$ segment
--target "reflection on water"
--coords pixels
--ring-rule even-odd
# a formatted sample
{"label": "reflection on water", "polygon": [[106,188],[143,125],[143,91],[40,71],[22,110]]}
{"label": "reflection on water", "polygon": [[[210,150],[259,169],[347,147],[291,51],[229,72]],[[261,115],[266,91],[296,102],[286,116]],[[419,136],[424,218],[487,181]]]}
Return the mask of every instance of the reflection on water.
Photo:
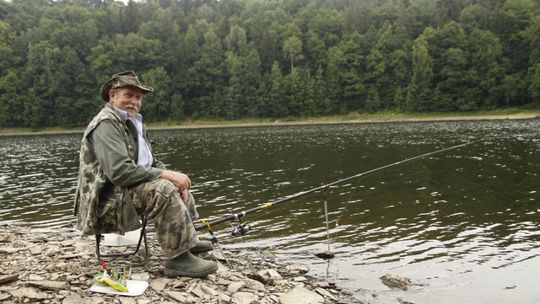
{"label": "reflection on water", "polygon": [[[231,236],[229,224],[218,225],[218,236],[225,247],[254,247],[270,249],[281,257],[311,264],[313,274],[324,276],[344,287],[355,291],[360,298],[373,303],[395,302],[396,297],[419,303],[530,303],[540,301],[540,292],[536,286],[540,269],[539,189],[540,159],[540,120],[520,121],[411,123],[182,130],[152,132],[151,136],[158,144],[155,148],[158,157],[171,167],[188,173],[192,178],[202,217],[241,211],[269,201],[407,158],[474,139],[475,144],[394,167],[332,188],[329,197],[332,248],[337,257],[328,264],[313,257],[314,252],[327,249],[322,195],[315,193],[247,217],[253,227],[251,235],[239,238]],[[72,220],[71,212],[76,173],[79,135],[0,138],[0,187],[0,221],[20,221],[39,226],[65,225]],[[377,279],[387,272],[409,277],[419,284],[405,292],[389,290]],[[379,293],[379,298],[372,298],[370,290]]]}
{"label": "reflection on water", "polygon": [[72,135],[51,136],[0,137],[0,222],[30,222],[34,225],[43,226],[52,226],[64,224],[72,219],[71,202],[75,189],[76,169],[78,165],[78,139]]}

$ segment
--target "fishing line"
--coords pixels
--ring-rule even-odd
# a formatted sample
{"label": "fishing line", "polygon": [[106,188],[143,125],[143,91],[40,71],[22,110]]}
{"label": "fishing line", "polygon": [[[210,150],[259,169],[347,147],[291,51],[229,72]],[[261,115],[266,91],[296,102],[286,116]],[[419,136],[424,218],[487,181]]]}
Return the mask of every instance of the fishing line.
{"label": "fishing line", "polygon": [[214,225],[235,220],[239,222],[247,215],[258,212],[308,194],[318,191],[320,191],[327,187],[329,188],[347,181],[374,173],[380,171],[411,161],[447,151],[458,148],[461,148],[473,143],[473,141],[437,150],[405,159],[383,166],[363,172],[317,187],[303,191],[287,196],[278,199],[272,202],[268,202],[241,212],[232,214],[228,214],[215,218],[206,220],[205,218],[194,225],[197,231],[209,226],[210,225]]}

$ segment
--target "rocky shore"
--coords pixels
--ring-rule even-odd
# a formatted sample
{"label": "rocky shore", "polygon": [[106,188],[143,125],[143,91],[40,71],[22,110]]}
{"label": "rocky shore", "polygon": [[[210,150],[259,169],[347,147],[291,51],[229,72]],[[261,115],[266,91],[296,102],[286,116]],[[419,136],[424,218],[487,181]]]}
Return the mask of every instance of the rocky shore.
{"label": "rocky shore", "polygon": [[303,303],[363,303],[351,294],[323,280],[310,276],[308,266],[300,264],[284,265],[267,252],[251,251],[224,251],[227,262],[218,250],[202,257],[218,261],[220,270],[204,279],[178,278],[165,277],[162,270],[163,256],[151,232],[149,233],[150,257],[146,263],[143,250],[139,255],[124,259],[132,264],[132,279],[147,281],[150,285],[142,295],[134,297],[91,292],[90,287],[94,284],[93,275],[100,271],[95,252],[95,242],[93,238],[83,237],[73,228],[35,229],[20,226],[0,224],[0,303],[60,303],[64,304],[99,303],[143,304],[150,303],[270,303],[294,304]]}

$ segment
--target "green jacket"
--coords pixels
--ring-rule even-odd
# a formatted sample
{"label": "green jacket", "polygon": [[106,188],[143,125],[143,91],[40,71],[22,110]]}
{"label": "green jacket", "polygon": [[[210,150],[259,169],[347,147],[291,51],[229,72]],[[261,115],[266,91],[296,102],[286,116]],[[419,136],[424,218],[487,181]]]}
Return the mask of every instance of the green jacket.
{"label": "green jacket", "polygon": [[77,217],[77,228],[87,235],[107,233],[123,233],[140,228],[139,218],[131,199],[130,187],[158,178],[165,168],[163,164],[154,160],[152,167],[137,166],[138,152],[137,133],[135,125],[129,120],[125,120],[109,102],[92,120],[84,133],[81,143],[79,173],[74,205],[74,212]]}

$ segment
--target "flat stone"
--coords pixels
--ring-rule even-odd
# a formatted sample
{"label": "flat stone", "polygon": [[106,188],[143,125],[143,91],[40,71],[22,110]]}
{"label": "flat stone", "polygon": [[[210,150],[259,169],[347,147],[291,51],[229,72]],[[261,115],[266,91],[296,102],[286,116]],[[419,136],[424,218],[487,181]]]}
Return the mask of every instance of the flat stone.
{"label": "flat stone", "polygon": [[198,297],[199,298],[205,298],[206,294],[199,286],[197,286],[191,290],[191,293]]}
{"label": "flat stone", "polygon": [[254,303],[258,300],[258,296],[252,293],[246,292],[238,292],[232,295],[232,303],[239,304],[249,304]]}
{"label": "flat stone", "polygon": [[60,245],[64,247],[68,247],[73,246],[73,242],[74,244],[73,240],[69,239],[71,240],[65,240],[60,242]]}
{"label": "flat stone", "polygon": [[268,268],[267,273],[270,277],[271,279],[276,280],[281,280],[284,278],[274,269],[269,269]]}
{"label": "flat stone", "polygon": [[42,276],[35,274],[29,274],[28,278],[26,279],[29,281],[42,281],[46,279]]}
{"label": "flat stone", "polygon": [[69,289],[70,285],[66,282],[56,281],[26,281],[25,283],[29,285],[37,287],[43,290],[56,290]]}
{"label": "flat stone", "polygon": [[269,284],[276,280],[281,280],[284,278],[274,269],[266,269],[264,270],[258,271],[257,274],[258,275],[264,279],[264,281],[258,280],[259,281],[263,282],[261,283]]}
{"label": "flat stone", "polygon": [[231,297],[230,297],[224,293],[221,293],[218,298],[218,300],[219,304],[229,304],[231,301]]}
{"label": "flat stone", "polygon": [[325,281],[318,281],[320,282],[316,282],[311,285],[313,285],[317,287],[325,288],[329,288],[331,287],[329,283]]}
{"label": "flat stone", "polygon": [[309,268],[307,265],[301,264],[292,264],[286,266],[286,270],[293,272],[296,272],[305,273],[309,272]]}
{"label": "flat stone", "polygon": [[159,278],[151,281],[149,285],[150,285],[151,288],[158,292],[161,292],[167,285],[170,281],[169,279],[163,278]]}
{"label": "flat stone", "polygon": [[218,260],[226,263],[227,258],[218,250],[214,250],[210,252],[209,251],[208,256],[209,258],[214,260]]}
{"label": "flat stone", "polygon": [[273,295],[273,294],[269,296],[270,300],[271,300],[275,303],[279,303],[279,297],[277,295]]}
{"label": "flat stone", "polygon": [[19,274],[8,274],[10,275],[6,275],[0,276],[0,285],[3,284],[12,282],[18,280]]}
{"label": "flat stone", "polygon": [[76,252],[82,252],[89,251],[91,252],[95,250],[93,242],[92,245],[88,240],[80,239],[76,239],[73,244],[74,247]]}
{"label": "flat stone", "polygon": [[59,259],[70,260],[68,259],[73,259],[84,256],[84,254],[82,253],[69,253],[71,254],[60,255],[62,256],[58,257]]}
{"label": "flat stone", "polygon": [[44,300],[48,298],[48,297],[47,293],[35,290],[34,288],[23,287],[23,288],[18,289],[10,292],[11,295],[16,298],[26,298],[34,300]]}
{"label": "flat stone", "polygon": [[316,292],[327,299],[334,301],[335,301],[339,300],[333,294],[328,291],[324,289],[319,287],[320,288],[316,288],[315,291]]}
{"label": "flat stone", "polygon": [[283,304],[324,304],[324,298],[318,294],[303,287],[297,286],[289,292],[284,295],[280,297],[280,303]]}
{"label": "flat stone", "polygon": [[262,291],[265,290],[265,285],[260,282],[252,279],[248,279],[248,278],[244,280],[245,284],[246,287],[250,289],[258,290]]}
{"label": "flat stone", "polygon": [[60,247],[55,245],[50,245],[46,247],[45,254],[49,256],[53,256],[59,253],[60,253]]}
{"label": "flat stone", "polygon": [[9,299],[11,296],[11,294],[4,293],[0,293],[0,301],[3,301]]}
{"label": "flat stone", "polygon": [[144,281],[148,281],[150,280],[150,276],[149,273],[145,272],[141,272],[139,273],[132,273],[131,275],[131,279],[134,280]]}
{"label": "flat stone", "polygon": [[84,303],[84,301],[82,297],[78,294],[74,292],[70,292],[69,295],[66,296],[62,302],[62,304],[77,304]]}
{"label": "flat stone", "polygon": [[403,277],[393,274],[386,274],[380,278],[382,282],[382,283],[391,288],[398,288],[403,290],[407,290],[409,284],[411,284],[411,280],[407,278]]}
{"label": "flat stone", "polygon": [[92,304],[104,304],[108,302],[103,298],[101,297],[93,297],[92,296],[90,304],[91,303]]}
{"label": "flat stone", "polygon": [[202,283],[201,285],[200,283],[200,287],[202,291],[212,296],[216,296],[220,294],[215,290],[206,284]]}
{"label": "flat stone", "polygon": [[12,242],[16,239],[15,235],[11,234],[6,234],[8,235],[4,235],[0,236],[0,242]]}
{"label": "flat stone", "polygon": [[34,255],[42,254],[40,253],[44,250],[39,246],[34,246],[27,249],[31,251],[29,252]]}
{"label": "flat stone", "polygon": [[273,285],[273,280],[266,274],[266,270],[262,270],[255,273],[250,273],[245,275],[249,278],[255,280],[264,284],[265,285]]}
{"label": "flat stone", "polygon": [[234,294],[235,293],[243,287],[245,286],[245,282],[241,281],[237,282],[234,282],[230,284],[227,286],[227,290],[230,294]]}
{"label": "flat stone", "polygon": [[228,275],[230,271],[229,268],[224,265],[220,263],[216,263],[218,264],[218,271],[217,269],[216,274],[223,276],[227,276]]}
{"label": "flat stone", "polygon": [[183,288],[187,286],[187,282],[182,280],[178,280],[178,279],[174,281],[173,280],[172,287],[174,289]]}
{"label": "flat stone", "polygon": [[24,249],[26,248],[7,247],[2,247],[4,248],[0,248],[0,253],[12,254]]}
{"label": "flat stone", "polygon": [[180,303],[186,303],[188,300],[187,296],[184,294],[180,292],[176,291],[165,291],[166,295],[175,301],[179,302]]}
{"label": "flat stone", "polygon": [[119,300],[121,304],[138,304],[136,300],[134,298],[130,297],[119,297]]}

